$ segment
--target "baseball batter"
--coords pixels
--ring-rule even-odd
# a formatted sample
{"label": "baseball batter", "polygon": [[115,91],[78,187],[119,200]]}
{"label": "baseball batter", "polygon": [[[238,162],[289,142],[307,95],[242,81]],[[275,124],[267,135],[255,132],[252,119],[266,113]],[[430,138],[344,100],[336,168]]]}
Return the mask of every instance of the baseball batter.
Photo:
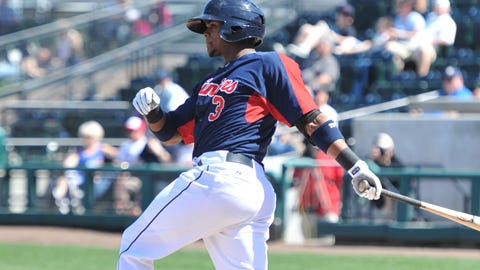
{"label": "baseball batter", "polygon": [[[338,161],[351,175],[354,190],[361,196],[371,200],[379,198],[382,187],[379,180],[346,144],[336,124],[319,111],[303,82],[300,69],[294,61],[286,56],[275,52],[258,52],[254,49],[261,43],[265,30],[265,18],[263,12],[250,0],[211,0],[206,3],[202,14],[187,21],[187,28],[204,36],[209,57],[223,57],[225,65],[206,77],[194,87],[192,96],[174,111],[164,112],[159,108],[160,99],[151,88],[140,89],[132,102],[137,111],[147,118],[151,131],[167,145],[181,142],[194,143],[193,158],[195,166],[182,174],[158,194],[139,218],[123,232],[117,270],[152,269],[154,260],[164,257],[195,241],[202,239],[216,268],[222,270],[245,269],[267,269],[267,240],[269,236],[269,227],[273,221],[276,199],[273,188],[266,178],[262,162],[278,121],[297,128],[314,144]],[[361,180],[367,180],[371,187],[363,192],[359,191],[357,185]]]}

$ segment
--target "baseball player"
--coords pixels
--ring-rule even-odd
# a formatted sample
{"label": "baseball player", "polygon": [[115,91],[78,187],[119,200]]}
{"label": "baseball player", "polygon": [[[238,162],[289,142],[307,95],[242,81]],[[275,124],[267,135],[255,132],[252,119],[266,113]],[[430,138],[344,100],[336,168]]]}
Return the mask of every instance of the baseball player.
{"label": "baseball player", "polygon": [[[315,145],[338,161],[351,174],[353,187],[358,194],[371,200],[379,198],[382,188],[379,180],[347,145],[336,124],[320,112],[304,84],[297,64],[287,56],[274,52],[258,52],[254,49],[261,44],[265,29],[265,18],[263,12],[250,0],[211,0],[206,3],[202,14],[187,21],[187,28],[204,36],[209,57],[223,57],[225,65],[206,77],[195,86],[191,96],[174,111],[164,112],[159,108],[160,99],[150,87],[139,90],[132,103],[139,113],[145,116],[153,133],[166,144],[185,143],[194,143],[193,155],[194,167],[183,173],[169,185],[163,189],[132,225],[123,232],[117,269],[153,269],[154,260],[164,257],[195,241],[202,239],[216,269],[267,269],[267,240],[269,236],[269,227],[273,220],[276,201],[275,193],[265,174],[262,162],[278,121],[297,128]],[[365,179],[372,187],[361,194],[356,184]]]}

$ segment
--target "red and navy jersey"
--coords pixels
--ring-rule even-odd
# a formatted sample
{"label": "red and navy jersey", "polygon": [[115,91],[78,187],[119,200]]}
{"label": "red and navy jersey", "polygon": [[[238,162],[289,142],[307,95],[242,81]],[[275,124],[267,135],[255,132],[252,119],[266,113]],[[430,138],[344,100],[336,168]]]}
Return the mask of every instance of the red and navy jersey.
{"label": "red and navy jersey", "polygon": [[211,74],[194,87],[192,96],[182,105],[174,111],[168,113],[168,118],[181,135],[185,143],[194,143],[193,157],[200,156],[203,152],[222,150],[243,154],[256,160],[262,162],[275,130],[277,120],[291,126],[303,115],[318,108],[304,84],[301,76],[301,72],[296,62],[285,55],[274,52],[257,52],[242,56]]}

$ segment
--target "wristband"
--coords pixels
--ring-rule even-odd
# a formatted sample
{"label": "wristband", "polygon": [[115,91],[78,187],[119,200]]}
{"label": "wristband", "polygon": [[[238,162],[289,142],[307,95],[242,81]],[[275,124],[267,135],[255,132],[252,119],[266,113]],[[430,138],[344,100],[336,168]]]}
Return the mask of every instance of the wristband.
{"label": "wristband", "polygon": [[173,137],[176,131],[176,127],[174,125],[173,121],[171,121],[169,112],[164,116],[166,117],[164,126],[162,128],[160,131],[154,132],[154,135],[161,141],[167,141]]}
{"label": "wristband", "polygon": [[344,169],[349,170],[361,159],[348,147],[344,149],[337,155],[336,160]]}
{"label": "wristband", "polygon": [[158,107],[151,111],[146,115],[146,118],[149,123],[155,123],[159,121],[163,118],[164,114],[164,112],[160,109],[159,105]]}
{"label": "wristband", "polygon": [[343,135],[340,132],[337,126],[332,120],[328,120],[319,127],[312,133],[310,137],[317,147],[319,147],[322,151],[326,153],[330,145],[335,141],[339,139],[344,139]]}

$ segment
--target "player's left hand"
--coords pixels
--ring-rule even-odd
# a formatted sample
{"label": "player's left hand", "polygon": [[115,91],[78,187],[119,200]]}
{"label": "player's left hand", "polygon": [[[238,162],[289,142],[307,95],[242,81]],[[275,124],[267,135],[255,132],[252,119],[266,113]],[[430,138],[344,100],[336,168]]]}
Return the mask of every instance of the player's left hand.
{"label": "player's left hand", "polygon": [[[380,197],[382,189],[382,185],[379,179],[369,168],[366,162],[362,160],[358,160],[353,167],[348,170],[348,172],[352,177],[352,184],[354,189],[358,196],[366,198],[370,200],[378,200]],[[362,192],[359,189],[359,183],[363,180],[367,180],[370,185],[370,187]]]}
{"label": "player's left hand", "polygon": [[138,91],[135,97],[132,102],[133,105],[138,112],[142,115],[146,115],[151,111],[155,109],[159,106],[160,100],[160,98],[151,87],[147,87]]}

